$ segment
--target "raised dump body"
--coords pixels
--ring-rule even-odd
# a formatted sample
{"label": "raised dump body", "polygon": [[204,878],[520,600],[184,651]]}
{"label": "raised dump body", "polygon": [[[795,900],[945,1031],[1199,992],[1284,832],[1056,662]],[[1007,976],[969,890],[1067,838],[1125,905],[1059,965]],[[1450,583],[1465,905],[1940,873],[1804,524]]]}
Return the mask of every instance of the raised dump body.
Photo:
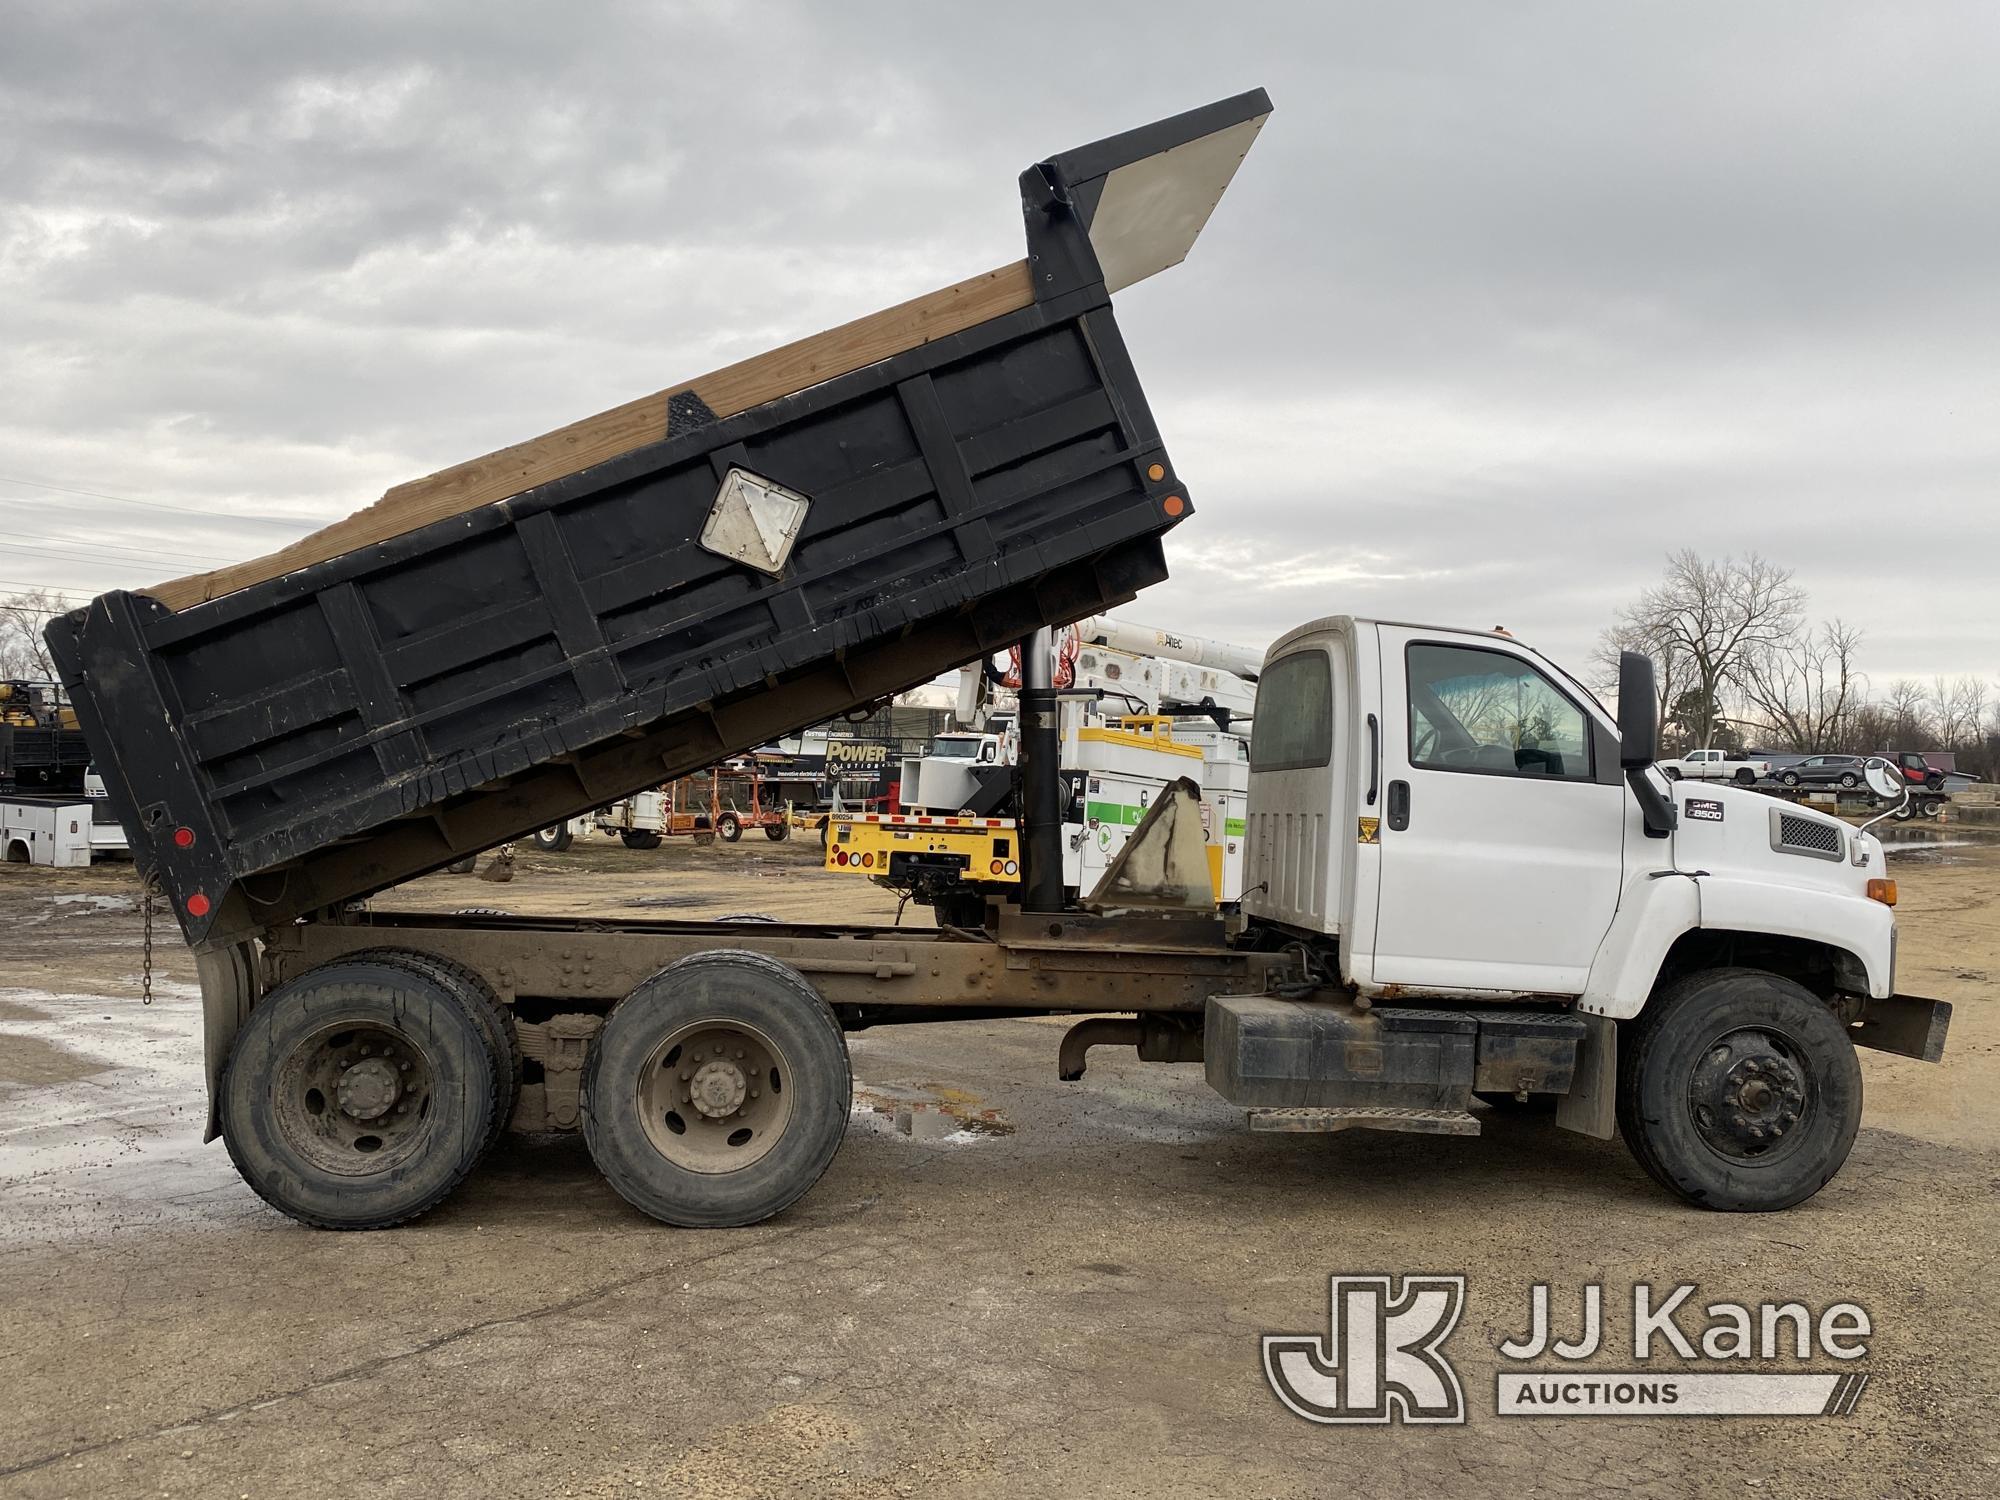
{"label": "raised dump body", "polygon": [[367,894],[922,681],[1044,627],[1110,608],[1166,575],[1160,537],[1193,509],[1155,427],[1110,309],[1110,292],[1183,258],[1271,107],[1260,90],[1056,157],[1022,174],[1029,259],[391,492],[381,503],[268,558],[138,593],[112,592],[48,626],[52,650],[137,861],[157,872],[190,944],[213,949]]}

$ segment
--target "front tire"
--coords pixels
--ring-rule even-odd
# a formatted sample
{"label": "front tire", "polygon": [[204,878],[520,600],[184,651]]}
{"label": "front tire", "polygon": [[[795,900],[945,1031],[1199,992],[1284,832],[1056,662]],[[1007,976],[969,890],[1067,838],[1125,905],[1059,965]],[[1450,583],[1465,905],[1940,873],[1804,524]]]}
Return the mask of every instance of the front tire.
{"label": "front tire", "polygon": [[1729,967],[1690,974],[1667,985],[1621,1033],[1617,1108],[1621,1132],[1632,1154],[1655,1180],[1691,1205],[1720,1211],[1761,1212],[1788,1208],[1810,1197],[1836,1174],[1851,1149],[1860,1116],[1863,1083],[1852,1042],[1827,1006],[1798,983],[1764,971]]}
{"label": "front tire", "polygon": [[733,844],[740,839],[742,831],[741,821],[734,814],[724,813],[717,819],[715,827],[717,834],[724,842]]}
{"label": "front tire", "polygon": [[1859,778],[1852,773],[1843,773],[1839,778],[1839,785],[1845,789],[1853,789],[1859,785]]}
{"label": "front tire", "polygon": [[468,1175],[491,1140],[497,1069],[486,1029],[455,988],[402,963],[349,959],[321,966],[272,991],[252,1011],[235,1041],[221,1084],[219,1110],[226,1147],[240,1174],[265,1201],[302,1223],[330,1229],[379,1229],[411,1220],[438,1204]]}
{"label": "front tire", "polygon": [[716,950],[679,960],[642,984],[612,1010],[586,1061],[582,1086],[582,1126],[592,1158],[620,1195],[656,1220],[685,1227],[740,1226],[762,1221],[794,1204],[823,1174],[842,1141],[851,1107],[852,1080],[844,1037],[831,1009],[799,974],[773,959],[746,951]]}
{"label": "front tire", "polygon": [[785,822],[775,822],[764,825],[765,836],[772,842],[781,842],[787,840],[790,834],[789,824]]}
{"label": "front tire", "polygon": [[1678,781],[1682,779],[1682,773],[1678,768],[1668,767],[1663,769],[1666,776],[1670,781]]}
{"label": "front tire", "polygon": [[546,852],[563,852],[570,848],[574,841],[574,834],[570,824],[565,822],[560,824],[537,830],[533,836],[533,841],[538,848]]}
{"label": "front tire", "polygon": [[622,843],[629,849],[640,850],[650,850],[660,848],[663,836],[658,832],[649,830],[628,830],[620,834]]}
{"label": "front tire", "polygon": [[1801,785],[1802,778],[1796,772],[1785,772],[1779,778],[1781,784],[1788,788],[1795,788]]}

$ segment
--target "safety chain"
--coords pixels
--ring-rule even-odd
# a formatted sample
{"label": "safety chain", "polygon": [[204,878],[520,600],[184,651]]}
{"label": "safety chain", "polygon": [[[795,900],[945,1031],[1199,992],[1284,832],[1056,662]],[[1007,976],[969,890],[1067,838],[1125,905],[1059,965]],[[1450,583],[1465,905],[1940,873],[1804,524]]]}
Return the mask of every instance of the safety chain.
{"label": "safety chain", "polygon": [[154,898],[158,888],[157,877],[150,871],[143,876],[141,902],[143,937],[141,1005],[150,1005],[152,1001],[153,965],[153,932]]}

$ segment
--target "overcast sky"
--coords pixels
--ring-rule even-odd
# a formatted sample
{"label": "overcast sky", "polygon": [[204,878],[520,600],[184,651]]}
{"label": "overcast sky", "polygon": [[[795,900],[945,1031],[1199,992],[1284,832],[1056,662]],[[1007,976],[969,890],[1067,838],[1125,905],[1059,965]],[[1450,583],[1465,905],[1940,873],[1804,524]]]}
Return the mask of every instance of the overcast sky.
{"label": "overcast sky", "polygon": [[1816,610],[1862,624],[1872,678],[2000,670],[2000,5],[1779,4],[894,4],[116,3],[0,1],[0,586],[132,587],[269,550],[409,479],[1021,255],[1015,175],[1039,157],[1258,84],[1278,108],[1188,263],[1119,295],[1120,320],[1197,514],[1171,541],[1174,578],[1123,611],[1137,620],[1261,645],[1298,620],[1341,611],[1511,629],[1574,664],[1674,545],[1761,552],[1795,569]]}

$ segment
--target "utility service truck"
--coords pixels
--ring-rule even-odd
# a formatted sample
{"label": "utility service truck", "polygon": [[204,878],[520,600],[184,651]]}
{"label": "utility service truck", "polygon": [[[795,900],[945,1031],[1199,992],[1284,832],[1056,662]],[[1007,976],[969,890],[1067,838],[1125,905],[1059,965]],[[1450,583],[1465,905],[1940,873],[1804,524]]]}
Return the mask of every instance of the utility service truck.
{"label": "utility service truck", "polygon": [[[415,484],[271,558],[96,601],[49,624],[48,638],[136,856],[168,899],[201,971],[213,1133],[255,1191],[305,1223],[350,1229],[401,1223],[442,1200],[506,1126],[580,1128],[600,1169],[639,1209],[676,1225],[740,1225],[786,1209],[827,1169],[849,1123],[848,1031],[892,1022],[1078,1013],[1056,1061],[1073,1078],[1099,1044],[1200,1066],[1255,1130],[1477,1132],[1474,1097],[1556,1098],[1558,1126],[1625,1140],[1664,1188],[1709,1209],[1782,1209],[1816,1192],[1845,1160],[1861,1111],[1856,1044],[1936,1060],[1949,1007],[1895,990],[1893,887],[1872,834],[1732,788],[1669,783],[1656,768],[1650,663],[1626,657],[1616,720],[1573,678],[1508,635],[1334,616],[1298,628],[1258,663],[1241,904],[1215,905],[1192,780],[1164,790],[1086,899],[1063,901],[1058,706],[1047,631],[1123,603],[1165,575],[1161,536],[1193,513],[1113,320],[1111,294],[1185,256],[1271,108],[1260,90],[1048,159],[1021,176],[1027,260]],[[374,911],[369,894],[978,661],[1021,643],[1021,888],[973,924],[912,928]]]}
{"label": "utility service truck", "polygon": [[[1186,777],[1200,785],[1202,830],[1215,902],[1235,902],[1241,889],[1249,720],[1260,653],[1101,616],[1057,632],[1050,668],[1058,694],[1064,900],[1073,901],[1092,890],[1165,786]],[[902,760],[900,809],[835,813],[827,819],[825,868],[870,879],[932,909],[942,923],[978,925],[988,898],[1018,896],[1022,868],[1017,844],[1022,783],[1017,695],[1019,652],[1007,666],[981,662],[962,671],[956,716],[968,729],[935,737],[927,753]],[[1226,658],[1240,673],[1213,665]],[[1143,654],[1132,645],[1173,655]]]}

